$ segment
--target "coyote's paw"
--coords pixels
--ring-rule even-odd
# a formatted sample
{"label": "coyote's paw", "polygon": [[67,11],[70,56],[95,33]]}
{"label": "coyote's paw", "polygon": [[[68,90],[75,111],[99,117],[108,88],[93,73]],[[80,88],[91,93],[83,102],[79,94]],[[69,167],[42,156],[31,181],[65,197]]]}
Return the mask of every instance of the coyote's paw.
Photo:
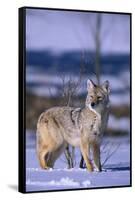
{"label": "coyote's paw", "polygon": [[90,160],[89,164],[85,165],[87,166],[87,170],[90,172],[92,172],[94,169],[92,164]]}
{"label": "coyote's paw", "polygon": [[49,170],[51,168],[47,166],[43,166],[45,167],[42,169],[47,170]]}
{"label": "coyote's paw", "polygon": [[94,171],[97,172],[101,172],[101,169],[100,169],[96,167],[95,169],[94,167]]}
{"label": "coyote's paw", "polygon": [[91,167],[87,167],[87,169],[89,172],[93,172],[93,168]]}

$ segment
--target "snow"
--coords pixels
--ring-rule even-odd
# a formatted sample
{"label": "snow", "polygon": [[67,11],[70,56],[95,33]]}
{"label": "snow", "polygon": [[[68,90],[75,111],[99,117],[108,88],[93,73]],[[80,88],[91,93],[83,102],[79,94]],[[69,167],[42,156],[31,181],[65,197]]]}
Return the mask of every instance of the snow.
{"label": "snow", "polygon": [[[72,74],[72,77],[68,77],[70,76],[67,74],[63,74],[63,76],[58,74],[56,74],[46,73],[45,71],[41,71],[35,68],[33,67],[35,66],[27,66],[26,71],[26,80],[27,84],[33,83],[42,84],[51,84],[58,85],[62,84],[63,78],[66,83],[70,78],[76,82],[78,80],[78,76],[74,74]],[[111,89],[111,91],[116,90],[123,90],[128,86],[130,85],[130,75],[129,71],[122,71],[124,72],[120,72],[116,77],[116,75],[112,75],[106,74],[108,75],[102,75],[101,78],[101,82],[103,82],[107,80],[109,80]],[[85,86],[86,88],[86,81],[89,77],[90,78],[93,80],[95,80],[95,76],[91,76],[91,77],[85,75],[84,77],[83,75],[83,83]],[[71,74],[69,75],[71,76]]]}
{"label": "snow", "polygon": [[[60,88],[62,85],[62,75],[52,74],[48,74],[44,72],[40,72],[32,67],[33,66],[29,66],[25,69],[27,70],[26,77],[27,89],[31,91],[33,93],[39,96],[43,96],[47,97],[58,96],[60,95]],[[124,71],[117,75],[119,76],[107,75],[102,75],[101,77],[101,81],[102,83],[107,80],[109,80],[110,86],[111,91],[110,96],[111,105],[122,105],[129,104],[130,100],[130,92],[128,88],[129,88],[130,84],[130,74],[128,71]],[[78,95],[86,95],[86,83],[88,78],[92,78],[90,79],[95,80],[94,76],[89,77],[85,75],[82,79],[82,83],[79,90],[77,92]],[[78,79],[77,75],[72,75],[72,81],[73,79],[76,83]],[[64,79],[66,83],[69,79],[69,75],[65,74]]]}
{"label": "snow", "polygon": [[75,148],[75,153],[76,163],[75,167],[71,169],[67,169],[67,165],[65,161],[66,161],[64,155],[63,155],[57,160],[53,169],[45,170],[41,169],[39,165],[35,149],[35,134],[31,131],[27,131],[26,136],[27,134],[26,141],[26,191],[40,191],[57,190],[64,189],[87,188],[101,187],[120,186],[126,186],[130,185],[130,138],[126,137],[120,138],[122,137],[113,138],[107,137],[109,138],[104,138],[103,142],[101,146],[101,163],[103,164],[110,150],[110,153],[116,149],[117,150],[106,162],[103,166],[102,172],[89,172],[85,169],[78,168],[80,159],[80,152],[79,148]]}
{"label": "snow", "polygon": [[119,106],[120,105],[129,105],[130,99],[129,92],[130,91],[126,92],[123,94],[110,94],[110,99],[111,105]]}
{"label": "snow", "polygon": [[[122,171],[111,171],[105,172],[103,171],[102,173],[94,172],[90,173],[84,169],[80,170],[66,170],[60,169],[62,170],[56,170],[56,169],[49,172],[40,171],[33,173],[34,175],[31,180],[29,178],[26,183],[27,189],[27,191],[33,191],[33,185],[35,190],[46,190],[65,189],[85,188],[103,187],[108,186],[122,186],[130,184],[130,175],[128,170]],[[41,176],[45,178],[41,180]],[[40,179],[40,181],[37,180]]]}
{"label": "snow", "polygon": [[119,119],[111,115],[109,116],[108,127],[113,129],[118,130],[128,131],[129,133],[130,129],[130,119],[127,117],[122,117]]}
{"label": "snow", "polygon": [[[52,180],[47,182],[41,183],[42,182],[38,182],[34,181],[36,182],[31,182],[30,179],[26,182],[27,186],[28,184],[33,185],[37,185],[41,186],[39,185],[44,186],[70,186],[74,187],[79,186],[79,183],[75,181],[74,180],[69,178],[70,177],[64,177],[66,178],[62,178],[58,181]],[[88,181],[84,181],[82,184],[85,186],[89,185],[91,183]]]}

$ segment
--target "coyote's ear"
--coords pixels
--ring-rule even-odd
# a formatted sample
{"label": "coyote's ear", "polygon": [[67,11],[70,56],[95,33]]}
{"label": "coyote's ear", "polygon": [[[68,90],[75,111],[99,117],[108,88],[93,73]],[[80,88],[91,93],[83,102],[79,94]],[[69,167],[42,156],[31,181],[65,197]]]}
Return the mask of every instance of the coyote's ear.
{"label": "coyote's ear", "polygon": [[108,80],[104,82],[102,86],[102,89],[109,94],[110,92],[110,85]]}
{"label": "coyote's ear", "polygon": [[93,81],[88,79],[87,82],[87,89],[88,91],[93,89],[95,86],[94,82]]}

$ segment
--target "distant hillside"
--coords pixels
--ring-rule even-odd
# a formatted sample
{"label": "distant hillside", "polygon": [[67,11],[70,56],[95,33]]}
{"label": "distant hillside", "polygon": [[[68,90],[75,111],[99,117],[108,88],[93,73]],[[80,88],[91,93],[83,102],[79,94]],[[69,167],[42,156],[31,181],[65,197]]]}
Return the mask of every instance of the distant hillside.
{"label": "distant hillside", "polygon": [[[85,66],[84,67],[84,74],[87,73],[91,74],[95,72],[94,68],[95,62],[95,53],[93,52],[89,52],[87,51],[84,55],[82,60],[82,52],[79,51],[67,52],[60,54],[56,55],[51,52],[46,50],[44,51],[28,51],[27,49],[26,58],[26,62],[27,66],[31,66],[40,70],[44,70],[47,72],[52,73],[59,72],[74,73],[78,73],[81,65]],[[124,70],[129,71],[130,69],[130,54],[120,54],[116,53],[118,54],[106,54],[101,56],[101,73],[104,74],[114,74],[114,75]]]}

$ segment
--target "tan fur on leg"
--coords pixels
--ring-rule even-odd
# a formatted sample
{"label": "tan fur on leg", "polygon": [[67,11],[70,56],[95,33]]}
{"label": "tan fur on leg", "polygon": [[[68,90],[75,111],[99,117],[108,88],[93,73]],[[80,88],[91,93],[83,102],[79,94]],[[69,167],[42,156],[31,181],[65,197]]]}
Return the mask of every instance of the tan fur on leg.
{"label": "tan fur on leg", "polygon": [[89,147],[89,143],[85,143],[87,142],[83,143],[85,142],[81,142],[81,150],[84,160],[86,164],[86,166],[89,171],[93,171],[93,166],[89,158],[89,150],[90,152]]}
{"label": "tan fur on leg", "polygon": [[94,162],[96,166],[98,171],[101,171],[101,167],[100,158],[100,148],[99,144],[95,143],[92,144],[93,150],[93,156]]}

